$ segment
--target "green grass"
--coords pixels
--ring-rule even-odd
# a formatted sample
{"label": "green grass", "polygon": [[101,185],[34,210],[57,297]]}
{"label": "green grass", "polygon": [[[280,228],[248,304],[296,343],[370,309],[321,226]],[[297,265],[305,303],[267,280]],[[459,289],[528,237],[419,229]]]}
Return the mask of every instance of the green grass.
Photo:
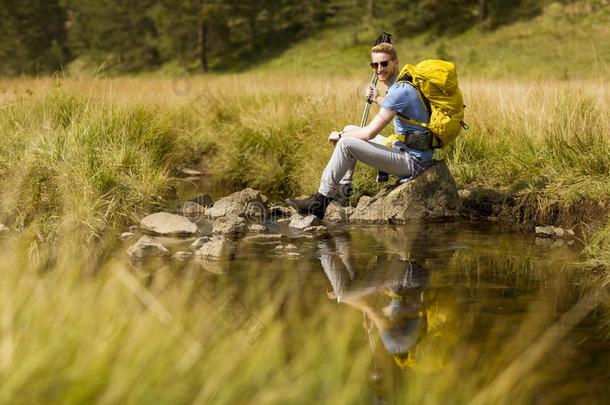
{"label": "green grass", "polygon": [[193,124],[179,112],[142,105],[124,106],[92,99],[83,94],[69,94],[58,91],[47,96],[20,101],[1,110],[0,131],[3,141],[0,145],[0,182],[4,191],[0,207],[2,221],[35,244],[45,240],[52,243],[63,241],[82,247],[92,247],[97,243],[104,243],[104,235],[115,232],[123,226],[136,222],[143,213],[165,205],[170,197],[168,185],[172,169],[184,159],[191,159],[203,149],[191,137]]}

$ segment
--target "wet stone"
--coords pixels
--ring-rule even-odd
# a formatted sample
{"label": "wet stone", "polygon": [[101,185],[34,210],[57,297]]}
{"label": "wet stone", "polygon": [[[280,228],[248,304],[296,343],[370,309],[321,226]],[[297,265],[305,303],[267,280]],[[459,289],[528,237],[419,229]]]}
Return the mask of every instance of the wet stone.
{"label": "wet stone", "polygon": [[220,218],[215,221],[213,225],[213,235],[220,235],[231,240],[237,240],[247,232],[248,228],[247,222],[244,218],[236,216],[225,216],[227,217]]}
{"label": "wet stone", "polygon": [[148,257],[159,257],[168,256],[169,252],[163,245],[155,241],[151,238],[147,236],[142,236],[136,243],[128,248],[127,253],[129,257],[136,259],[140,259]]}
{"label": "wet stone", "polygon": [[230,244],[225,239],[221,238],[214,238],[200,247],[194,254],[196,257],[217,259],[231,257],[232,255],[232,250]]}
{"label": "wet stone", "polygon": [[296,215],[292,217],[292,218],[289,224],[289,227],[302,230],[309,227],[316,226],[320,224],[320,219],[313,215],[306,216]]}
{"label": "wet stone", "polygon": [[181,210],[182,214],[189,216],[193,216],[197,215],[202,214],[206,211],[204,206],[192,201],[186,201],[182,206]]}
{"label": "wet stone", "polygon": [[183,260],[181,261],[187,260],[193,256],[193,252],[183,251],[179,251],[172,255],[172,258],[174,258],[178,260]]}
{"label": "wet stone", "polygon": [[195,234],[198,230],[198,226],[185,217],[178,215],[164,212],[160,212],[148,216],[142,219],[139,226],[144,230],[159,235],[190,235]]}

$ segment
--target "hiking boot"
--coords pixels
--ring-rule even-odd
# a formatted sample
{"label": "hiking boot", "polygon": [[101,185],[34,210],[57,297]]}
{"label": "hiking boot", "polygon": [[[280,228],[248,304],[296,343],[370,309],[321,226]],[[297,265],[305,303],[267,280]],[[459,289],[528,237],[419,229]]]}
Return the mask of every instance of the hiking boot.
{"label": "hiking boot", "polygon": [[345,207],[349,206],[350,200],[353,194],[353,188],[351,183],[345,183],[340,185],[337,189],[336,196],[334,199],[340,206]]}
{"label": "hiking boot", "polygon": [[300,214],[307,215],[314,215],[320,219],[323,219],[326,209],[332,200],[332,199],[323,195],[319,193],[317,193],[309,197],[302,199],[286,199],[286,201],[289,205],[297,210]]}

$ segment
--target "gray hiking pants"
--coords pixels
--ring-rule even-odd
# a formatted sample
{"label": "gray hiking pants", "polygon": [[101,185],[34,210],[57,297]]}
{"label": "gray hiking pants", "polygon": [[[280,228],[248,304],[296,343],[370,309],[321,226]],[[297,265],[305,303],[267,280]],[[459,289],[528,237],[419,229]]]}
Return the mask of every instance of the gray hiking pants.
{"label": "gray hiking pants", "polygon": [[[410,176],[413,172],[413,163],[410,155],[380,144],[385,138],[379,135],[372,140],[366,141],[361,139],[345,136],[338,141],[331,157],[322,175],[318,192],[329,197],[336,197],[338,185],[351,183],[356,162],[360,161],[368,165],[401,178]],[[359,128],[350,124],[344,128],[344,133]]]}

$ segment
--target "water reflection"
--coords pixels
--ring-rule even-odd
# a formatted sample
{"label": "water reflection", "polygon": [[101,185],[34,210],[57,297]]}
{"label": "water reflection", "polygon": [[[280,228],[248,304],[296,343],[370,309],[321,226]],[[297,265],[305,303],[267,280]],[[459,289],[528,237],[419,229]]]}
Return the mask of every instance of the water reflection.
{"label": "water reflection", "polygon": [[[421,248],[429,244],[427,233],[420,229],[415,232],[400,232],[401,228],[370,228],[366,234],[374,237],[379,244],[369,255],[349,251],[352,244],[346,235],[334,236],[318,243],[319,258],[325,275],[330,283],[331,289],[326,295],[332,299],[361,311],[364,319],[363,325],[373,354],[373,380],[381,379],[379,363],[382,356],[378,353],[377,346],[381,346],[400,370],[411,369],[416,366],[422,355],[421,345],[424,338],[439,335],[447,322],[447,311],[441,310],[439,304],[430,299],[427,289],[429,284],[431,272],[426,266],[430,252]],[[443,253],[445,265],[451,256],[447,251]],[[442,368],[442,362],[437,361],[433,368]],[[440,264],[437,257],[434,265]]]}

